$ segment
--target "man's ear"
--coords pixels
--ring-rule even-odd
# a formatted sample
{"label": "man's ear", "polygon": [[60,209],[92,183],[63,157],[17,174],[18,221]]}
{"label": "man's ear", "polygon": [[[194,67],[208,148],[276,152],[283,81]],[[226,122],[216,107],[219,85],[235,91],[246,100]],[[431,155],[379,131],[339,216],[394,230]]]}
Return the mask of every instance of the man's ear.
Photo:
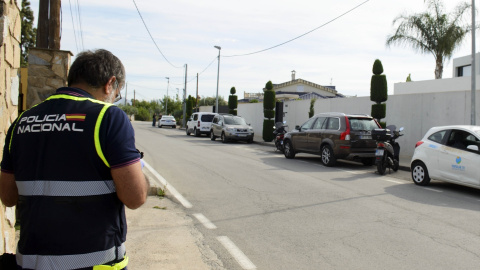
{"label": "man's ear", "polygon": [[105,93],[105,94],[109,95],[111,92],[117,90],[114,87],[114,85],[116,81],[117,80],[115,76],[111,76],[105,85],[104,84],[103,90]]}

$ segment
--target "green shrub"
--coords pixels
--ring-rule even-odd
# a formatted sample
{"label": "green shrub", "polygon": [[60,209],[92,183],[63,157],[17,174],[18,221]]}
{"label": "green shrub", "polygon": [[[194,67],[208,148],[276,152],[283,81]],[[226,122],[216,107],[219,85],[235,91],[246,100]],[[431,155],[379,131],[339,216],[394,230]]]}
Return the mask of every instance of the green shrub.
{"label": "green shrub", "polygon": [[117,106],[121,109],[129,116],[138,114],[138,108],[134,107],[130,105],[119,105]]}
{"label": "green shrub", "polygon": [[263,132],[262,137],[265,142],[269,142],[273,141],[274,137],[273,133],[274,129],[274,120],[269,120],[265,119],[263,125]]}
{"label": "green shrub", "polygon": [[142,121],[144,121],[151,120],[151,116],[149,110],[147,108],[143,107],[139,107],[138,110],[137,114],[135,114],[135,120]]}
{"label": "green shrub", "polygon": [[370,97],[371,101],[373,101],[379,103],[384,102],[388,99],[387,86],[387,80],[385,75],[372,75],[371,82],[371,90]]}
{"label": "green shrub", "polygon": [[378,121],[386,116],[386,104],[381,104],[388,99],[387,86],[387,81],[386,76],[381,74],[383,71],[383,66],[380,60],[376,59],[373,66],[372,70],[374,74],[371,78],[370,100],[377,104],[372,105],[371,115]]}
{"label": "green shrub", "polygon": [[275,91],[273,91],[273,85],[271,81],[268,81],[265,86],[266,90],[264,93],[264,100],[263,104],[264,110],[264,117],[268,119],[264,119],[263,128],[263,140],[266,142],[270,142],[273,140],[274,120],[270,120],[275,117],[275,106],[276,104]]}
{"label": "green shrub", "polygon": [[237,115],[237,110],[233,109],[234,110],[230,109],[229,110],[229,114],[236,115]]}
{"label": "green shrub", "polygon": [[264,114],[265,118],[270,119],[275,118],[275,110],[264,110]]}
{"label": "green shrub", "polygon": [[275,108],[276,103],[275,98],[275,92],[270,90],[266,91],[265,90],[264,97],[264,109],[267,110],[274,110]]}
{"label": "green shrub", "polygon": [[383,104],[372,104],[371,113],[372,117],[373,117],[376,119],[381,119],[386,117],[386,104],[382,103]]}
{"label": "green shrub", "polygon": [[378,59],[376,59],[373,66],[372,71],[375,75],[379,75],[383,73],[384,69],[383,70],[383,66],[380,60]]}
{"label": "green shrub", "polygon": [[314,98],[312,98],[310,102],[309,118],[313,117],[314,115],[314,106],[316,99]]}
{"label": "green shrub", "polygon": [[229,109],[234,110],[238,107],[238,97],[235,95],[231,95],[229,96],[228,105]]}
{"label": "green shrub", "polygon": [[[186,101],[186,119],[189,119],[192,114],[193,110],[193,108],[195,100],[191,95],[189,95],[187,100]],[[183,114],[182,115],[183,117]]]}

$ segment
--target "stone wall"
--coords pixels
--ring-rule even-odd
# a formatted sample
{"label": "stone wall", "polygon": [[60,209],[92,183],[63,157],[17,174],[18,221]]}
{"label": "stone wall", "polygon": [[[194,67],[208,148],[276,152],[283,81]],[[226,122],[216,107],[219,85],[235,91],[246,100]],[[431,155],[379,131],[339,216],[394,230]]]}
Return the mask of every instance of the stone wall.
{"label": "stone wall", "polygon": [[72,53],[68,51],[55,50],[34,48],[30,48],[28,59],[29,64],[28,69],[28,80],[26,108],[28,109],[44,100],[52,94],[59,88],[67,85],[67,75],[69,70]]}
{"label": "stone wall", "polygon": [[[18,115],[18,110],[19,80],[18,73],[20,66],[20,49],[21,27],[20,8],[14,0],[0,0],[0,96],[0,153],[2,155],[5,136],[9,127]],[[15,207],[6,207],[0,203],[0,254],[7,253],[15,253],[15,232],[14,228],[15,220]]]}

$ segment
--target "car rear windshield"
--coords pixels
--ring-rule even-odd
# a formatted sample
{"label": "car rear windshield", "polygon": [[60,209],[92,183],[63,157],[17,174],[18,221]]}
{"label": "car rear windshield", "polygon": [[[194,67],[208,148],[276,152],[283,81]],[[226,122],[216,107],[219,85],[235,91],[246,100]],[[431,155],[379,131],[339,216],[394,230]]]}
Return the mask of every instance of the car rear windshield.
{"label": "car rear windshield", "polygon": [[246,123],[244,119],[240,117],[226,117],[224,118],[225,124],[232,125],[246,125]]}
{"label": "car rear windshield", "polygon": [[349,118],[350,125],[350,129],[354,131],[371,131],[371,130],[380,128],[377,124],[374,119],[368,118]]}
{"label": "car rear windshield", "polygon": [[164,116],[163,115],[162,120],[174,120],[174,117],[172,116]]}
{"label": "car rear windshield", "polygon": [[201,121],[204,122],[212,122],[215,115],[202,115],[201,117]]}

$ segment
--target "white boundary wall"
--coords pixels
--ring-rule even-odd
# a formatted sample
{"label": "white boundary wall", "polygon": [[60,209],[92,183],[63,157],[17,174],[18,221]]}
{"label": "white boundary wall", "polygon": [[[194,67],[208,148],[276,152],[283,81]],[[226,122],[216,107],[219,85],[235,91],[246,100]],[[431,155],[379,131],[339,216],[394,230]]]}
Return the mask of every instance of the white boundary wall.
{"label": "white boundary wall", "polygon": [[[405,128],[404,135],[397,140],[401,147],[402,154],[409,155],[413,154],[416,142],[422,139],[425,133],[433,126],[452,125],[470,125],[470,91],[456,91],[450,92],[415,94],[393,95],[389,96],[386,103],[387,113],[386,118],[381,120],[387,122],[387,125],[395,124],[398,128],[402,126]],[[314,109],[316,114],[323,112],[337,112],[367,114],[371,114],[371,106],[373,103],[368,96],[366,97],[360,97],[325,99],[318,99],[315,103]],[[293,101],[285,101],[284,106],[285,119],[287,122],[288,130],[292,130],[296,125],[302,125],[308,118],[308,113],[310,104],[310,100],[295,100]],[[261,140],[263,128],[263,103],[238,104],[238,115],[243,116],[246,120],[254,128],[255,134],[255,140]],[[480,122],[480,105],[477,105],[476,115],[477,123]],[[476,97],[480,97],[480,91],[477,91]]]}

